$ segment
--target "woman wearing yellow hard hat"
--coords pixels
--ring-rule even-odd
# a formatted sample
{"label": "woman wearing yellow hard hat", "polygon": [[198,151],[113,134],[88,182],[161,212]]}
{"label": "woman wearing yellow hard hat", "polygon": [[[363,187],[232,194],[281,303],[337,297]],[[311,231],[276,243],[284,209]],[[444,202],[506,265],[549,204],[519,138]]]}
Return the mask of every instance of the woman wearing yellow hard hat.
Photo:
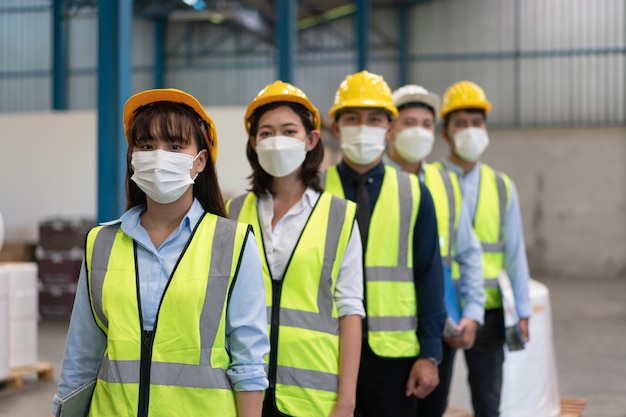
{"label": "woman wearing yellow hard hat", "polygon": [[54,399],[53,413],[63,405],[67,395],[84,384],[95,380],[91,401],[82,404],[91,416],[154,415],[260,416],[264,389],[268,386],[263,358],[269,351],[265,305],[262,299],[264,289],[259,252],[249,226],[227,219],[214,165],[217,154],[217,135],[213,121],[193,96],[175,88],[142,91],[129,99],[124,107],[124,122],[127,144],[127,211],[118,219],[93,228],[87,235],[85,258],[80,274],[58,389]]}
{"label": "woman wearing yellow hard hat", "polygon": [[264,247],[263,268],[266,287],[266,301],[270,325],[269,388],[265,396],[263,417],[297,416],[328,417],[353,416],[361,341],[360,326],[364,311],[362,304],[362,251],[355,221],[356,207],[354,203],[334,197],[323,191],[320,185],[319,169],[323,159],[323,146],[320,140],[320,117],[317,109],[299,88],[281,81],[277,81],[263,88],[248,105],[244,122],[248,133],[247,156],[253,171],[250,177],[251,191],[226,203],[231,218],[252,224],[259,247]]}

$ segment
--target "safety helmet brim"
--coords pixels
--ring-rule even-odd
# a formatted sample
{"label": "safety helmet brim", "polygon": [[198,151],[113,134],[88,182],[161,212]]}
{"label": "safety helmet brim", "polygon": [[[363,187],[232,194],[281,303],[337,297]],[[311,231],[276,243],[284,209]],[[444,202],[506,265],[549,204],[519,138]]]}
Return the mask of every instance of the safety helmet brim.
{"label": "safety helmet brim", "polygon": [[213,119],[209,116],[204,108],[195,97],[181,90],[168,88],[169,89],[156,89],[146,90],[138,93],[129,98],[124,105],[123,116],[124,129],[127,143],[130,145],[129,133],[136,115],[136,111],[142,107],[153,103],[162,102],[181,103],[187,105],[192,109],[206,122],[208,131],[206,137],[206,142],[211,154],[212,159],[215,164],[218,153],[218,138],[217,133]]}

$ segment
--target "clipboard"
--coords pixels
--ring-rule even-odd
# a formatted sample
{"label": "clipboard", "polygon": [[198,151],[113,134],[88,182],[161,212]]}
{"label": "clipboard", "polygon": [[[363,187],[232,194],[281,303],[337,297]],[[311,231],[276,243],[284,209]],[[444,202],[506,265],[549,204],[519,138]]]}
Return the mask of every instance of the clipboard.
{"label": "clipboard", "polygon": [[56,417],[83,417],[87,416],[93,393],[96,384],[96,380],[95,378],[90,381],[82,385],[59,400],[59,405],[57,410]]}

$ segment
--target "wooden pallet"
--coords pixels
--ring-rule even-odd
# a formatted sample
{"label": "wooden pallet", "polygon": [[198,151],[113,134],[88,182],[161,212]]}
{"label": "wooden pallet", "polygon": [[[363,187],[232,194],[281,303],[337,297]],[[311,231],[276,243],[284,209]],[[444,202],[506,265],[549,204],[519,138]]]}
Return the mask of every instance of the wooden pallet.
{"label": "wooden pallet", "polygon": [[579,398],[561,398],[561,412],[560,417],[578,417],[582,416],[582,412],[587,403],[587,399]]}
{"label": "wooden pallet", "polygon": [[39,362],[32,365],[13,368],[10,371],[10,375],[6,378],[0,380],[0,386],[9,388],[22,389],[27,381],[34,379],[38,381],[47,381],[52,379],[53,375],[53,369],[51,364],[46,362]]}

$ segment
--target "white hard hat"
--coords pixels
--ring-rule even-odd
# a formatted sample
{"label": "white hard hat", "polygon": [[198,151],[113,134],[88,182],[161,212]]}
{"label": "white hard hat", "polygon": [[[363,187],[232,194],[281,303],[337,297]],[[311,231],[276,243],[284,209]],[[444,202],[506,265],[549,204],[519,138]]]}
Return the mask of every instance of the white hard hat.
{"label": "white hard hat", "polygon": [[440,103],[440,97],[421,86],[413,84],[408,84],[399,88],[392,93],[392,98],[395,106],[399,108],[404,105],[412,103],[423,103],[429,106],[434,110],[435,118],[436,119],[439,113]]}

